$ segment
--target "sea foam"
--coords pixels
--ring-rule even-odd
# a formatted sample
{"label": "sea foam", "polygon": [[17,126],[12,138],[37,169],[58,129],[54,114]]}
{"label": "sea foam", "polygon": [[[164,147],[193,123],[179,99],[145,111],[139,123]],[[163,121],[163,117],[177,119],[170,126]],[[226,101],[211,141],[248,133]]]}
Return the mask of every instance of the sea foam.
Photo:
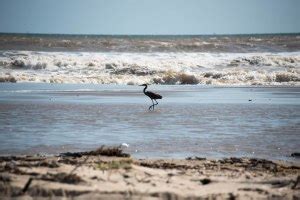
{"label": "sea foam", "polygon": [[0,54],[0,82],[37,82],[60,83],[85,83],[118,84],[130,84],[132,85],[144,83],[157,84],[195,84],[232,85],[299,85],[300,81],[300,52],[278,53],[178,53],[180,52],[166,53],[161,52],[155,53],[120,53],[104,52],[100,53],[84,52],[49,52],[27,51],[2,51]]}

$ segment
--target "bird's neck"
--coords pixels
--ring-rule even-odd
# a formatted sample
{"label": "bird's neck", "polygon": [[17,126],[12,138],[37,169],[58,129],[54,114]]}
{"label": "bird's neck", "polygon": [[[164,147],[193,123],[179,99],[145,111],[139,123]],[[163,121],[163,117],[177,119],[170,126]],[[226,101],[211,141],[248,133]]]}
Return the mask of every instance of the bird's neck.
{"label": "bird's neck", "polygon": [[144,94],[146,92],[147,86],[147,84],[143,90]]}

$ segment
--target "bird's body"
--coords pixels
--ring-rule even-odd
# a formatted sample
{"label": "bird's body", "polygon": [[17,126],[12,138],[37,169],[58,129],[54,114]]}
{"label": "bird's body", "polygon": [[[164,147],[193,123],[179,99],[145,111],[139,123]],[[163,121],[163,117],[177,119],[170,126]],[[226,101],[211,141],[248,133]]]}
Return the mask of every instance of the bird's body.
{"label": "bird's body", "polygon": [[162,96],[158,94],[154,93],[150,91],[147,91],[143,93],[149,97],[149,98],[154,99],[162,99]]}
{"label": "bird's body", "polygon": [[[153,111],[154,110],[154,106],[159,104],[158,103],[156,100],[157,99],[162,99],[162,96],[153,92],[149,91],[146,91],[147,87],[148,87],[147,84],[144,84],[139,86],[144,86],[145,88],[143,90],[144,94],[150,98],[152,102],[152,104],[149,108],[150,111],[152,107]],[[153,102],[155,101],[156,103]]]}

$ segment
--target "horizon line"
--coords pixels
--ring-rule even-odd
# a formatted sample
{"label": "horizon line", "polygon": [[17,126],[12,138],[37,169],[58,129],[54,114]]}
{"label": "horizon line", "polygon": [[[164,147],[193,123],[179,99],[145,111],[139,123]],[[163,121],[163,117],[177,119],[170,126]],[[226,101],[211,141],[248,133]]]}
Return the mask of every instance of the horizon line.
{"label": "horizon line", "polygon": [[210,34],[103,34],[87,33],[88,34],[79,33],[34,33],[14,32],[0,32],[1,35],[58,35],[77,36],[88,36],[86,35],[93,36],[229,36],[248,35],[295,35],[300,34],[300,32],[286,32],[278,33],[280,32],[272,33],[267,33],[269,32],[263,33],[239,33],[225,34],[227,33],[221,34],[214,33]]}

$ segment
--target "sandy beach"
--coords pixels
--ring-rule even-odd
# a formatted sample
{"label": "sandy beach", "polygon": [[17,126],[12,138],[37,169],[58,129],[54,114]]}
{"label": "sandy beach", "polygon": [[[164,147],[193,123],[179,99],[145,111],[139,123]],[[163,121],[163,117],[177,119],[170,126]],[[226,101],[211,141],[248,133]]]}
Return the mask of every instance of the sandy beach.
{"label": "sandy beach", "polygon": [[76,199],[296,199],[300,198],[300,166],[292,163],[274,162],[262,159],[250,158],[227,158],[216,160],[194,157],[183,159],[135,159],[126,154],[119,148],[102,147],[94,151],[74,153],[66,153],[51,157],[35,156],[9,156],[0,158],[0,195],[2,199],[38,199],[42,198],[63,199],[69,198]]}

